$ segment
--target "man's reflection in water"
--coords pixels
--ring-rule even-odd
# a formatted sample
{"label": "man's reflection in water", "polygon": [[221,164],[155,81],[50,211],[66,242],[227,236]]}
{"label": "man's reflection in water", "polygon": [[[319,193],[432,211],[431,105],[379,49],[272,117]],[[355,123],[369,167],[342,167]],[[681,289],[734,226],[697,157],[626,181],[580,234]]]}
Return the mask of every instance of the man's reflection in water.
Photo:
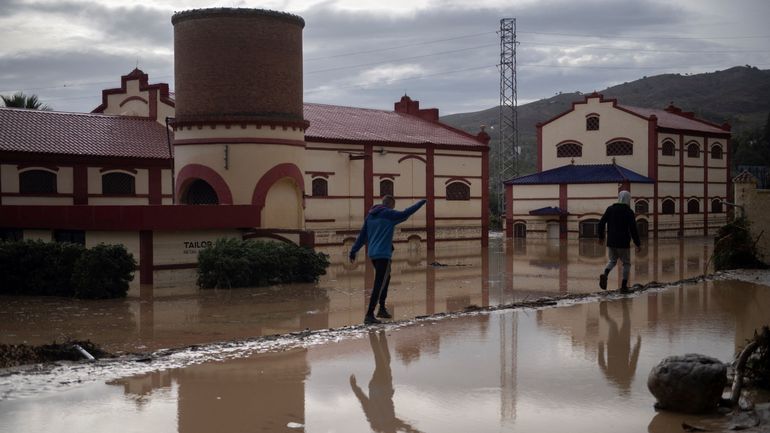
{"label": "man's reflection in water", "polygon": [[598,365],[608,379],[619,387],[622,395],[628,395],[634,377],[640,350],[641,336],[637,335],[636,341],[633,350],[631,348],[629,299],[624,299],[620,301],[622,309],[622,323],[619,329],[617,323],[607,312],[607,302],[600,302],[600,316],[605,319],[610,327],[607,340],[607,355],[605,361],[605,351],[604,342],[599,342],[598,355]]}
{"label": "man's reflection in water", "polygon": [[369,331],[370,344],[375,358],[375,369],[369,384],[369,397],[366,396],[357,384],[355,375],[350,375],[350,384],[353,391],[360,402],[363,410],[372,430],[376,432],[416,432],[420,431],[395,416],[393,399],[394,391],[390,366],[390,355],[384,331]]}

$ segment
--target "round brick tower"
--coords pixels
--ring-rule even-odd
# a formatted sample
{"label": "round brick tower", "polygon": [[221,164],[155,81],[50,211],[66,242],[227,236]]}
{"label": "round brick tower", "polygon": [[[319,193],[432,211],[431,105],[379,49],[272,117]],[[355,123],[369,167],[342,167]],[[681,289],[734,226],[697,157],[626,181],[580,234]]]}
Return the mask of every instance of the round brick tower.
{"label": "round brick tower", "polygon": [[175,58],[175,102],[174,139],[176,190],[177,202],[184,204],[251,204],[259,206],[262,217],[262,227],[301,228],[304,224],[302,205],[304,192],[303,167],[305,142],[304,132],[308,125],[303,117],[302,32],[304,21],[301,17],[285,13],[256,9],[215,8],[185,11],[173,14]]}

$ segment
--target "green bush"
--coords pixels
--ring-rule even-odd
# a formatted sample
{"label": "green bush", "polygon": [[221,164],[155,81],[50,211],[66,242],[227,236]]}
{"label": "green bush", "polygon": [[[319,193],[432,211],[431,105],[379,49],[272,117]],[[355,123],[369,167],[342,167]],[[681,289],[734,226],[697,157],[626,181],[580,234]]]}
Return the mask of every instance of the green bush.
{"label": "green bush", "polygon": [[72,282],[75,296],[79,298],[89,298],[93,299],[125,297],[129,287],[129,283],[132,279],[136,264],[132,256],[123,245],[109,245],[101,244],[84,251],[74,265],[72,276]]}
{"label": "green bush", "polygon": [[752,237],[749,228],[749,221],[744,217],[740,217],[720,228],[715,238],[715,243],[713,257],[715,270],[719,270],[741,268],[766,268],[766,265],[758,259],[758,252],[756,248],[756,241]]}
{"label": "green bush", "polygon": [[198,253],[198,285],[202,288],[224,288],[258,286],[295,282],[316,282],[319,276],[324,274],[329,264],[328,255],[289,243],[240,240],[232,238],[218,240]]}
{"label": "green bush", "polygon": [[[88,250],[80,244],[45,242],[38,240],[27,240],[23,241],[0,241],[0,294],[101,298],[125,296],[125,291],[116,290],[122,280],[131,281],[130,273],[134,270],[136,265],[132,256],[121,246],[107,246],[101,245]],[[76,279],[75,270],[79,266],[83,269]],[[83,276],[83,272],[89,273],[88,277]],[[115,266],[116,262],[122,265]]]}

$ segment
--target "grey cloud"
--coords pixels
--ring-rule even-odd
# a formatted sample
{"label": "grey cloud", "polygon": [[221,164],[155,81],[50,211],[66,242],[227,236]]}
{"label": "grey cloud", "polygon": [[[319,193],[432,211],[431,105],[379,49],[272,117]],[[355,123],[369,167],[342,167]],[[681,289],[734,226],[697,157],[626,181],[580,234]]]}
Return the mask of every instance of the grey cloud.
{"label": "grey cloud", "polygon": [[[136,65],[136,56],[129,57],[97,52],[42,52],[29,56],[0,58],[0,92],[6,93],[21,90],[29,94],[37,94],[40,99],[57,110],[66,111],[90,111],[101,102],[101,90],[120,86],[120,77],[130,72]],[[173,82],[173,61],[171,57],[144,56],[140,58],[139,68],[150,75],[150,82]]]}

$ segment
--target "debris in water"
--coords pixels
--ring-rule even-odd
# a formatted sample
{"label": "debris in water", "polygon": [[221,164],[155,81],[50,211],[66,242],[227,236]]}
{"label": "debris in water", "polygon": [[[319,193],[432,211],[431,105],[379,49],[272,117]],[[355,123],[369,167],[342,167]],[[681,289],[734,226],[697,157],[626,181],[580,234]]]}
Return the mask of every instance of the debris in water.
{"label": "debris in water", "polygon": [[304,424],[297,423],[293,422],[289,422],[287,425],[288,428],[297,429],[303,428],[304,426]]}

